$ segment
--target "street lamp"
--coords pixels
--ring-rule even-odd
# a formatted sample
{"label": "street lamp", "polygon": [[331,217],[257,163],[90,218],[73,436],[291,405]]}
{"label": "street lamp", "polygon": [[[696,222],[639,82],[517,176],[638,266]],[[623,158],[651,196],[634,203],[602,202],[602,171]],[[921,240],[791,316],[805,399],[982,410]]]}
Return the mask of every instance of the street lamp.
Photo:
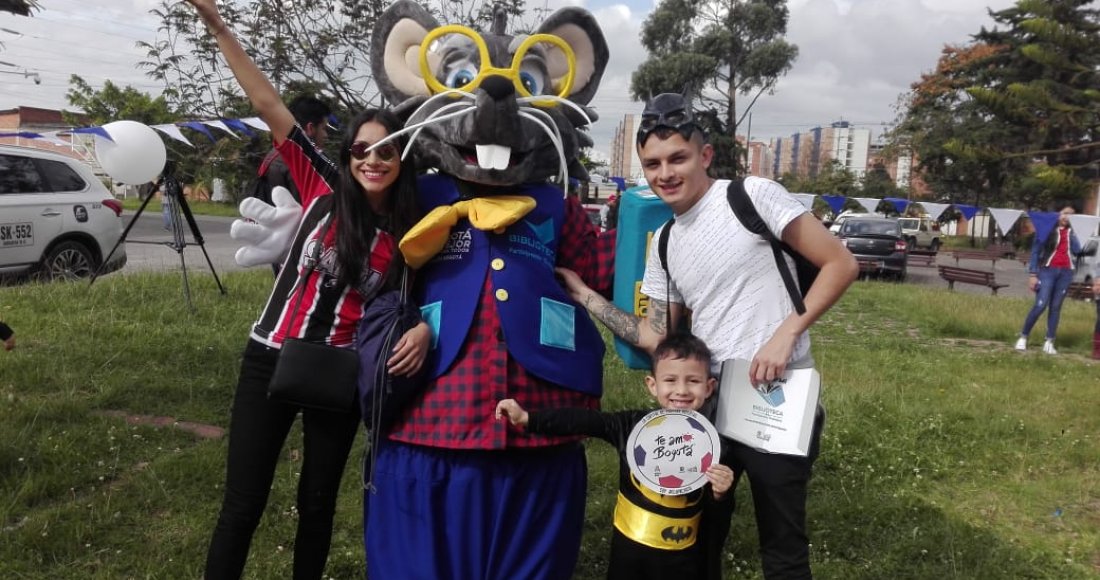
{"label": "street lamp", "polygon": [[41,75],[37,72],[31,72],[25,70],[21,72],[17,71],[6,71],[0,70],[0,74],[9,74],[20,75],[26,78],[31,78],[34,82],[37,85],[41,84]]}

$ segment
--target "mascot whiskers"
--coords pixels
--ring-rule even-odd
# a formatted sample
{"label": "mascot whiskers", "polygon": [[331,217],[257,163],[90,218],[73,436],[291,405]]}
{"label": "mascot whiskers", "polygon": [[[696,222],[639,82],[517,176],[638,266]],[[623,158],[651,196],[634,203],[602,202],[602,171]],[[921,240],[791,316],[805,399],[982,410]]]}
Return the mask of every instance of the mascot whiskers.
{"label": "mascot whiskers", "polygon": [[401,0],[385,11],[374,29],[371,47],[374,78],[387,100],[407,119],[408,150],[428,173],[418,181],[418,199],[426,216],[399,244],[407,262],[416,268],[416,298],[433,329],[434,343],[426,363],[431,380],[425,392],[381,440],[375,464],[374,492],[368,494],[368,576],[382,578],[571,578],[577,558],[585,506],[586,470],[583,450],[575,438],[526,434],[492,417],[497,400],[514,397],[530,409],[565,407],[595,408],[602,393],[603,341],[585,311],[571,300],[554,277],[554,267],[566,267],[589,279],[595,276],[595,233],[576,199],[562,196],[568,176],[587,177],[576,156],[591,141],[578,129],[596,117],[588,107],[608,60],[607,45],[593,16],[582,8],[568,7],[549,15],[532,35],[507,35],[505,15],[498,12],[488,33],[438,22],[418,4]]}

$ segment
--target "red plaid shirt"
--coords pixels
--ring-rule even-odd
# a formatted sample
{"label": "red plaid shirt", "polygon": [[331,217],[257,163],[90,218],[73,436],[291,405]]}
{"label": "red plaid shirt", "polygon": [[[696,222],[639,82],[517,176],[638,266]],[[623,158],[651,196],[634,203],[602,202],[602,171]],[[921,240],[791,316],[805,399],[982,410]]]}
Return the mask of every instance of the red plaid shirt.
{"label": "red plaid shirt", "polygon": [[[480,303],[467,339],[450,369],[428,386],[420,400],[411,407],[389,436],[391,440],[434,447],[484,450],[555,445],[578,439],[574,437],[531,435],[513,427],[505,420],[497,421],[493,415],[499,400],[513,398],[528,411],[558,408],[599,408],[599,399],[549,383],[528,373],[508,353],[493,292],[491,277],[487,273],[482,289]],[[589,284],[596,278],[595,231],[578,201],[571,197],[566,200],[566,213],[558,248],[557,264],[575,271]]]}
{"label": "red plaid shirt", "polygon": [[616,234],[616,229],[611,229],[598,234],[595,253],[596,267],[596,278],[591,288],[605,297],[610,299],[613,293],[614,269]]}

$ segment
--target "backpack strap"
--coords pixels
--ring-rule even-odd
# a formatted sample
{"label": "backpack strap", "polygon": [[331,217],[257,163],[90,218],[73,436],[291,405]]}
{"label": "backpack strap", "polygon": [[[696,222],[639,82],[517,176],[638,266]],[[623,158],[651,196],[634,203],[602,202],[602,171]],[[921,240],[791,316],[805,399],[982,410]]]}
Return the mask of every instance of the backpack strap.
{"label": "backpack strap", "polygon": [[736,217],[747,230],[760,236],[769,242],[779,272],[797,313],[803,315],[806,311],[801,293],[795,280],[783,257],[783,252],[793,253],[793,249],[778,239],[763,220],[745,190],[743,177],[731,180],[727,190],[727,200]]}
{"label": "backpack strap", "polygon": [[672,332],[670,292],[671,281],[668,266],[668,258],[667,256],[670,233],[671,228],[675,222],[675,218],[671,217],[664,225],[658,238],[658,255],[663,269],[666,275],[666,332]]}

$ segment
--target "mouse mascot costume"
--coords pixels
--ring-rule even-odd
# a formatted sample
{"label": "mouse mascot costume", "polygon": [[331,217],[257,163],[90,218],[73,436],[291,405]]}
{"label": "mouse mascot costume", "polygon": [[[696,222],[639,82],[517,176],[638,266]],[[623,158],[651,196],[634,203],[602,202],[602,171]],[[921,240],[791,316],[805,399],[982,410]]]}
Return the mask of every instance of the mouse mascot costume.
{"label": "mouse mascot costume", "polygon": [[570,175],[587,177],[576,158],[580,148],[592,143],[578,128],[596,116],[586,106],[596,90],[608,58],[607,45],[594,18],[585,10],[567,7],[550,15],[533,35],[506,35],[506,15],[496,12],[490,33],[439,23],[417,3],[401,0],[386,10],[374,28],[371,48],[374,79],[391,105],[407,120],[405,131],[424,175],[418,183],[419,203],[426,216],[399,244],[407,262],[417,270],[415,296],[435,338],[426,363],[431,379],[425,391],[382,437],[375,461],[366,530],[368,576],[381,579],[490,578],[563,579],[572,577],[578,554],[585,506],[586,466],[582,447],[577,439],[528,435],[493,417],[497,400],[515,398],[528,408],[597,407],[602,390],[603,341],[584,309],[571,300],[554,277],[554,266],[568,267],[591,281],[596,272],[595,233],[576,198],[565,198],[561,187]]}

